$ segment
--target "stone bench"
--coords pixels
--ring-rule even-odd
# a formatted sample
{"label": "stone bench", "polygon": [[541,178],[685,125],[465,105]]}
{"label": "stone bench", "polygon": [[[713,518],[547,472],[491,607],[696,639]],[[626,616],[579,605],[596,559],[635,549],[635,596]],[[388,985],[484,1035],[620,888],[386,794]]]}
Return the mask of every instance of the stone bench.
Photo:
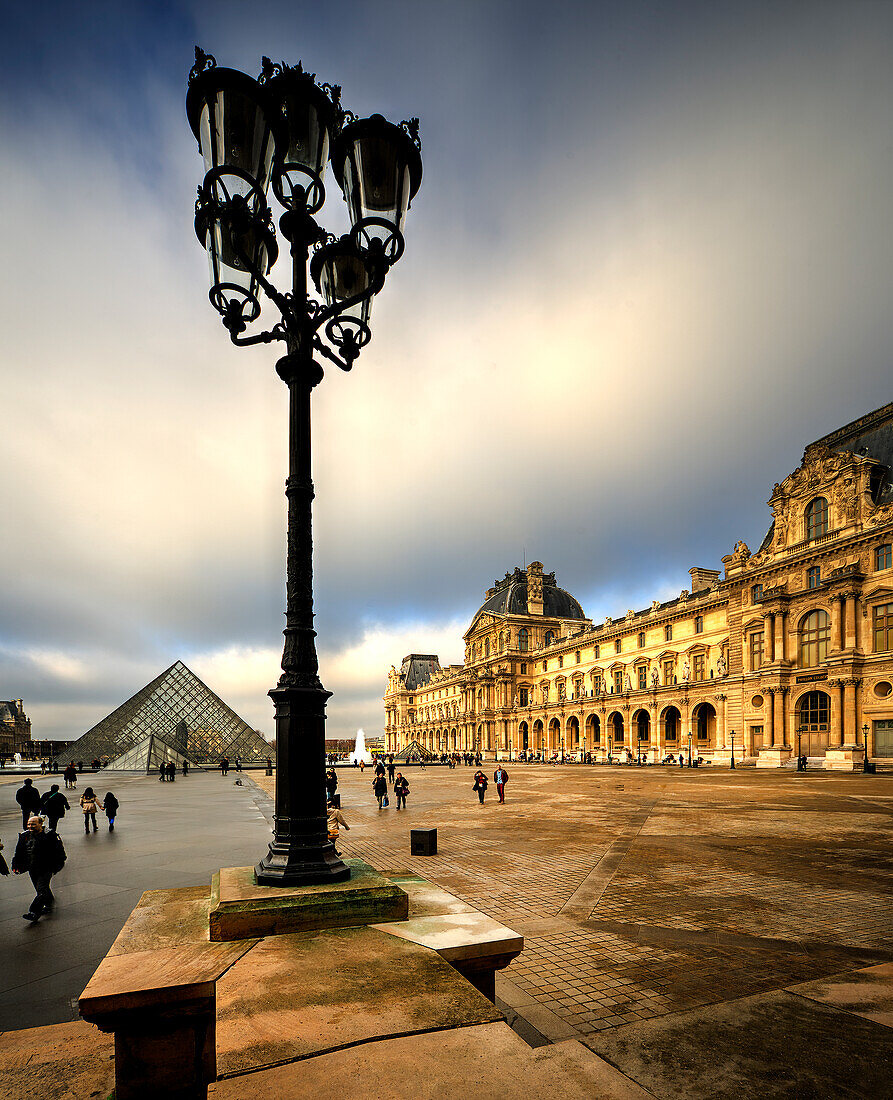
{"label": "stone bench", "polygon": [[242,941],[228,944],[196,943],[106,956],[79,998],[79,1010],[83,1019],[98,1026],[102,1031],[115,1033],[116,1100],[156,1100],[161,1095],[177,1100],[205,1100],[208,1085],[216,1080],[216,982],[229,967],[257,941]]}

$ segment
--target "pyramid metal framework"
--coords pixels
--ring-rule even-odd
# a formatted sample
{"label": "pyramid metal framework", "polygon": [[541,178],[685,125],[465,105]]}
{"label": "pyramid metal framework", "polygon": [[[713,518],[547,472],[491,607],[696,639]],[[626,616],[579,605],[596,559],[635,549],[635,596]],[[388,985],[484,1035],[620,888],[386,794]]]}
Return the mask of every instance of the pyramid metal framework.
{"label": "pyramid metal framework", "polygon": [[180,763],[184,757],[194,764],[217,764],[224,755],[231,760],[238,756],[245,762],[261,762],[274,755],[273,747],[244,721],[181,662],[177,661],[76,741],[59,758],[61,762],[100,760],[114,762],[117,766],[139,770],[167,759]]}
{"label": "pyramid metal framework", "polygon": [[179,768],[187,761],[192,764],[196,763],[153,734],[144,738],[120,756],[110,761],[108,767],[113,770],[156,771],[162,763],[172,763]]}
{"label": "pyramid metal framework", "polygon": [[413,740],[401,750],[393,755],[395,762],[402,762],[406,763],[415,762],[427,762],[436,759],[436,754],[420,745],[417,741]]}

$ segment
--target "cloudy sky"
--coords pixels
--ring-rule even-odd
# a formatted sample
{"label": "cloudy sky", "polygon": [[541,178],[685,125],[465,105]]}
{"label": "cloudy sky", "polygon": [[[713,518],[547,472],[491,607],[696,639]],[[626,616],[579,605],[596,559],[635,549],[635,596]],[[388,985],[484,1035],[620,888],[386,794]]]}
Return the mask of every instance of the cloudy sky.
{"label": "cloudy sky", "polygon": [[[255,727],[273,733],[268,690],[277,680],[283,618],[286,389],[273,373],[273,350],[233,348],[207,300],[207,263],[191,227],[201,163],[182,108],[196,42],[223,64],[257,74],[262,54],[303,65],[342,89],[354,113],[421,118],[425,177],[407,224],[407,251],[373,310],[373,339],[350,376],[334,370],[314,394],[316,612],[331,737],[380,730],[386,670],[413,649],[459,661],[462,632],[496,576],[538,558],[597,620],[679,594],[693,564],[716,568],[739,537],[755,549],[769,524],[768,491],[798,465],[805,443],[892,399],[893,315],[893,5],[873,2],[477,2],[420,0],[94,3],[18,5],[6,14],[0,50],[0,198],[3,214],[0,475],[0,698],[23,698],[37,737],[77,737],[175,659],[182,659]],[[341,230],[344,206],[332,182],[322,221]]]}

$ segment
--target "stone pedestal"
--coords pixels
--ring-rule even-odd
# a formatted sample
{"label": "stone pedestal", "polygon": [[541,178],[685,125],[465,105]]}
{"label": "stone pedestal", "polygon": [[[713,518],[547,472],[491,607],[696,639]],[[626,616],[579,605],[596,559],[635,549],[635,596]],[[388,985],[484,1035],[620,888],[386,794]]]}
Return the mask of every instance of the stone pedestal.
{"label": "stone pedestal", "polygon": [[351,877],[346,881],[298,887],[258,886],[252,867],[222,869],[211,881],[210,939],[216,943],[327,928],[344,927],[405,919],[408,912],[408,897],[400,888],[360,860],[347,860]]}
{"label": "stone pedestal", "polygon": [[845,745],[826,749],[824,765],[824,770],[835,771],[854,772],[863,770],[864,754],[864,747],[860,745]]}
{"label": "stone pedestal", "polygon": [[756,768],[779,768],[784,767],[788,760],[791,758],[793,750],[788,746],[775,746],[767,748],[761,748],[759,754],[756,764]]}

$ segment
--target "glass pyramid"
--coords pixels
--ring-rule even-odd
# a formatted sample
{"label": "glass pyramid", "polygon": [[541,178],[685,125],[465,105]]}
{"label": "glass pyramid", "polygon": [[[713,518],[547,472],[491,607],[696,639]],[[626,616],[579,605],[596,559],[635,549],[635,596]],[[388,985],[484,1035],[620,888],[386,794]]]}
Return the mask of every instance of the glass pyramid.
{"label": "glass pyramid", "polygon": [[142,739],[120,756],[110,761],[108,768],[115,770],[157,771],[161,763],[173,762],[179,769],[186,759],[192,764],[196,763],[183,754],[174,749],[160,738],[151,733],[149,736]]}
{"label": "glass pyramid", "polygon": [[417,741],[413,740],[399,752],[394,753],[394,762],[426,762],[436,760],[436,754],[420,745]]}
{"label": "glass pyramid", "polygon": [[167,759],[180,763],[184,757],[192,764],[218,764],[223,755],[232,762],[238,756],[245,762],[264,762],[275,755],[273,746],[246,723],[181,662],[178,661],[116,709],[59,755],[59,762],[100,760],[104,763],[114,761],[117,767],[139,770]]}

